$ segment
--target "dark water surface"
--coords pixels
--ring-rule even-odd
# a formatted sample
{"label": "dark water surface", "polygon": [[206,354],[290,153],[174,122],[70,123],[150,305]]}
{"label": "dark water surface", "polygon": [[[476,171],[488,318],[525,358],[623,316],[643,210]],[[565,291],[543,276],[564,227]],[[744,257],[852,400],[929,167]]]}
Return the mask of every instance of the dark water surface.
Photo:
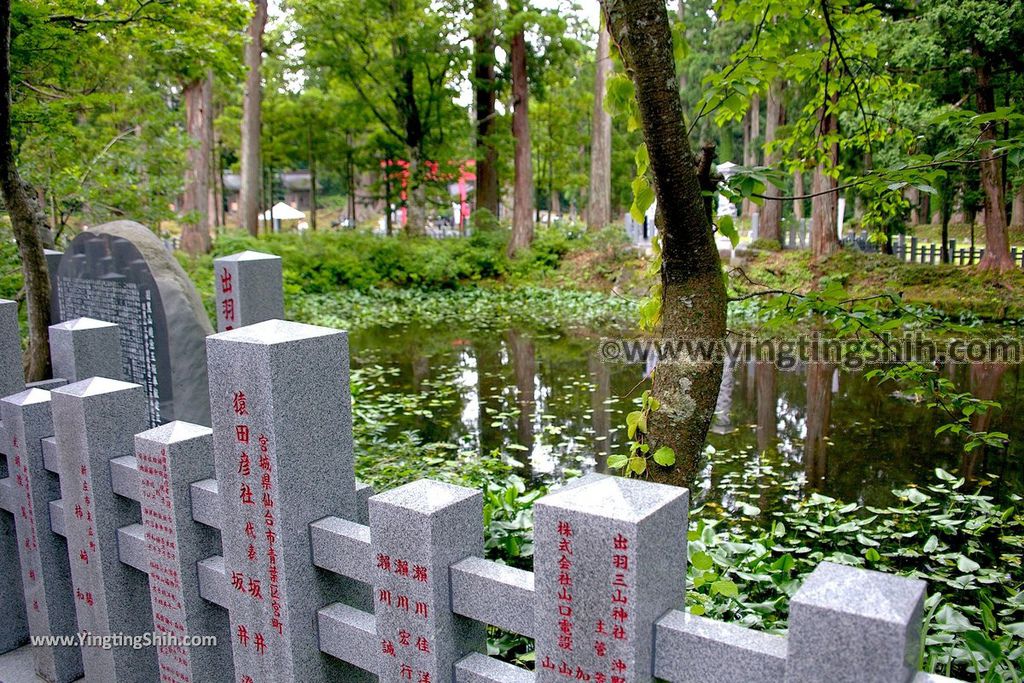
{"label": "dark water surface", "polygon": [[[743,363],[727,369],[711,434],[708,462],[695,487],[694,501],[753,513],[780,508],[787,500],[816,493],[872,505],[890,504],[892,490],[913,483],[931,483],[936,466],[981,480],[991,473],[1001,477],[996,492],[1024,492],[1024,467],[1019,456],[1024,425],[1020,366],[999,365],[949,366],[946,374],[964,390],[1002,403],[1002,410],[976,419],[975,428],[1008,433],[1011,445],[1004,451],[979,450],[964,456],[959,439],[948,434],[935,437],[935,429],[946,421],[936,409],[929,409],[860,374],[815,364],[784,372],[767,363]],[[558,482],[571,470],[605,471],[607,454],[626,452],[625,415],[637,405],[643,366],[603,364],[596,356],[598,338],[585,335],[518,330],[486,331],[387,328],[351,334],[354,375],[364,400],[389,403],[393,414],[388,430],[416,430],[428,441],[453,443],[488,457],[496,450],[508,461],[517,463],[524,478]]]}

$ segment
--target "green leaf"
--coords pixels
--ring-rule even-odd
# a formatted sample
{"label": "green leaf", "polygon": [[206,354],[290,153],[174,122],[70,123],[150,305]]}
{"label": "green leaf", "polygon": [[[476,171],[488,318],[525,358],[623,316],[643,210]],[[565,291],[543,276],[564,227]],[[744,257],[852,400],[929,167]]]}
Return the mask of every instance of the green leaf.
{"label": "green leaf", "polygon": [[734,247],[738,244],[740,237],[733,220],[731,216],[721,216],[718,220],[718,230],[724,235],[729,238],[732,245]]}
{"label": "green leaf", "polygon": [[720,594],[726,597],[736,598],[739,593],[738,588],[735,583],[729,580],[719,580],[712,583],[711,591],[715,594]]}
{"label": "green leaf", "polygon": [[625,467],[628,461],[628,457],[620,454],[613,454],[608,457],[607,462],[607,466],[612,469],[619,469]]}
{"label": "green leaf", "polygon": [[655,200],[655,194],[653,189],[650,184],[644,176],[638,176],[631,184],[634,198],[630,211],[631,216],[639,223],[643,222],[645,214]]}
{"label": "green leaf", "polygon": [[690,563],[696,568],[702,571],[706,571],[712,568],[713,564],[712,558],[706,553],[702,551],[697,551],[690,556]]}
{"label": "green leaf", "polygon": [[674,451],[670,448],[666,446],[662,446],[657,449],[652,456],[655,462],[661,466],[668,467],[674,465],[675,461]]}
{"label": "green leaf", "polygon": [[963,639],[967,643],[971,650],[977,653],[984,653],[990,661],[998,660],[1002,655],[1002,649],[1000,645],[983,634],[981,631],[974,630],[963,633]]}
{"label": "green leaf", "polygon": [[878,562],[881,558],[881,556],[875,548],[868,548],[865,554],[865,558],[869,561],[874,562]]}
{"label": "green leaf", "polygon": [[647,465],[646,457],[629,457],[629,469],[637,474],[642,474],[646,471]]}
{"label": "green leaf", "polygon": [[971,573],[979,570],[981,565],[965,556],[960,555],[957,561],[957,566],[960,571],[964,573]]}
{"label": "green leaf", "polygon": [[641,143],[637,148],[635,155],[635,161],[637,169],[636,173],[638,177],[645,175],[649,167],[650,160],[646,143]]}

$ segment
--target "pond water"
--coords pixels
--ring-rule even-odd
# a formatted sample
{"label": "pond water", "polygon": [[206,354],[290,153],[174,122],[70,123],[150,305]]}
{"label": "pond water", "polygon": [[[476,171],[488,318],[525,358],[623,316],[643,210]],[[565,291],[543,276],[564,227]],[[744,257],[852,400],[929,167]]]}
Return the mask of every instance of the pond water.
{"label": "pond water", "polygon": [[[998,474],[997,492],[1024,492],[1024,469],[1019,454],[1023,425],[1020,366],[993,365],[949,366],[946,374],[966,391],[1002,402],[1002,410],[977,419],[975,427],[1008,433],[1011,445],[1004,451],[977,450],[967,457],[955,436],[933,434],[944,421],[938,413],[856,373],[816,364],[784,372],[767,363],[740,363],[726,371],[711,435],[708,463],[694,489],[694,502],[763,520],[790,501],[814,493],[881,507],[893,501],[891,489],[932,482],[936,466],[979,480]],[[426,442],[443,442],[513,463],[524,478],[539,482],[557,482],[573,471],[606,471],[607,454],[626,451],[625,415],[637,405],[643,366],[603,364],[595,355],[599,339],[592,334],[509,329],[500,331],[396,327],[354,332],[350,337],[357,412],[361,401],[389,404],[387,433],[416,430]]]}

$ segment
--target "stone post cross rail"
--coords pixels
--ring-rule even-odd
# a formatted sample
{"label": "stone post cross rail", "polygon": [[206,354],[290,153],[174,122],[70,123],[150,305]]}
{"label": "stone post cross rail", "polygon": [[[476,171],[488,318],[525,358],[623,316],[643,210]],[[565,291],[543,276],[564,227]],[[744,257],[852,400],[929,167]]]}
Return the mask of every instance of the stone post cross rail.
{"label": "stone post cross rail", "polygon": [[[126,683],[290,682],[475,683],[648,683],[656,678],[671,683],[924,683],[950,680],[918,672],[924,582],[823,562],[791,600],[789,635],[784,638],[689,614],[684,609],[688,492],[682,489],[591,473],[535,502],[535,572],[514,569],[483,558],[482,497],[477,491],[423,479],[377,495],[354,480],[346,333],[273,319],[208,337],[212,429],[179,421],[148,430],[144,388],[111,378],[87,378],[52,391],[14,387],[1,403],[6,477],[0,483],[0,559],[21,568],[8,583],[23,594],[0,628],[28,628],[34,636],[88,631],[98,637],[149,638],[156,646],[38,648],[34,664],[41,677],[66,683],[84,672],[86,681]],[[530,672],[486,655],[485,626],[489,625],[535,639],[536,669]],[[17,328],[5,325],[0,304],[0,366],[15,362]],[[82,343],[110,344],[109,334],[81,335]],[[215,647],[192,640],[215,636]],[[25,639],[0,639],[10,649]]]}

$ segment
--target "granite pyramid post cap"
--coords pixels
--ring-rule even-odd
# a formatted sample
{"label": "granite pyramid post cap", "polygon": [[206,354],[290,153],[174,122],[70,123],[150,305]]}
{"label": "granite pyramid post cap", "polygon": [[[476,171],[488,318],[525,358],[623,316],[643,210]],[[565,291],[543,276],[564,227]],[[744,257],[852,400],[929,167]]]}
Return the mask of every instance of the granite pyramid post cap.
{"label": "granite pyramid post cap", "polygon": [[272,345],[320,337],[346,334],[336,329],[299,323],[277,319],[273,319],[262,322],[207,336],[207,341],[228,341],[260,345]]}
{"label": "granite pyramid post cap", "polygon": [[874,620],[900,624],[905,624],[912,616],[919,601],[925,597],[927,584],[921,580],[887,574],[881,572],[832,563],[825,561],[816,567],[791,600],[791,605],[834,609],[841,604],[843,612]]}
{"label": "granite pyramid post cap", "polygon": [[129,390],[142,389],[141,385],[103,377],[94,377],[53,389],[51,393],[63,394],[80,397],[86,397]]}
{"label": "granite pyramid post cap", "polygon": [[429,515],[444,509],[448,506],[481,495],[476,490],[428,479],[421,479],[373,496],[369,499],[371,505],[380,504],[412,510],[419,513]]}
{"label": "granite pyramid post cap", "polygon": [[216,260],[221,262],[225,261],[232,262],[248,261],[269,260],[281,259],[281,257],[276,255],[249,250],[248,250],[217,258]]}
{"label": "granite pyramid post cap", "polygon": [[176,420],[140,433],[136,434],[136,439],[144,440],[169,445],[212,434],[211,428],[184,421]]}
{"label": "granite pyramid post cap", "polygon": [[24,406],[48,402],[51,398],[50,391],[37,388],[32,388],[6,397],[0,398],[2,402],[17,406]]}
{"label": "granite pyramid post cap", "polygon": [[658,510],[681,499],[688,500],[689,489],[672,486],[617,477],[607,477],[575,486],[563,488],[540,499],[537,504],[554,506],[573,511],[593,514],[599,512],[601,516],[632,523],[639,522]]}
{"label": "granite pyramid post cap", "polygon": [[118,324],[87,317],[80,317],[49,326],[51,330],[76,330],[95,329],[117,327]]}

